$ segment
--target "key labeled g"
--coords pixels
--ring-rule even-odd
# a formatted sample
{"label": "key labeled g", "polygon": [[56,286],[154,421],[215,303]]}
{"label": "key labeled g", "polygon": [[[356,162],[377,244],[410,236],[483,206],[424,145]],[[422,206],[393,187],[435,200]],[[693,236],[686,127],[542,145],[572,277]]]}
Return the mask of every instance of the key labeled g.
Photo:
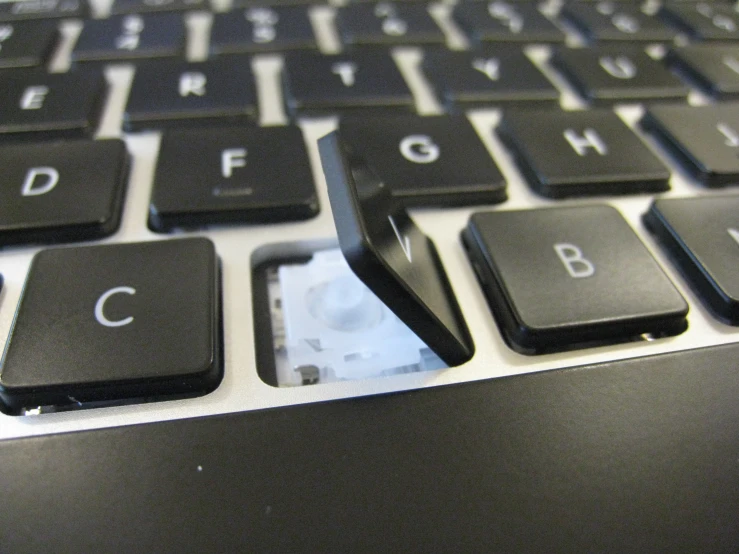
{"label": "key labeled g", "polygon": [[135,289],[125,286],[120,286],[108,290],[101,295],[96,303],[94,312],[96,320],[102,325],[108,327],[119,327],[130,324],[135,319],[131,316],[115,321],[109,320],[104,314],[104,310],[105,304],[110,297],[114,295],[123,293],[133,295],[136,293]]}
{"label": "key labeled g", "polygon": [[411,135],[402,139],[399,145],[399,149],[404,158],[412,162],[422,164],[432,163],[439,159],[440,155],[440,149],[428,135]]}

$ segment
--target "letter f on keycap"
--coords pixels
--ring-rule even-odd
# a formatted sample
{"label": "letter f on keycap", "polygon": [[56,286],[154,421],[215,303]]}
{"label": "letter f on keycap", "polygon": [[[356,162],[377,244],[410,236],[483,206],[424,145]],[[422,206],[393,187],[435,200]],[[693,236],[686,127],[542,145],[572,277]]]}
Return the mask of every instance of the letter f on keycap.
{"label": "letter f on keycap", "polygon": [[556,243],[553,247],[560,260],[571,277],[576,278],[584,278],[589,277],[595,274],[595,267],[592,262],[585,258],[580,248],[575,245],[568,243]]}

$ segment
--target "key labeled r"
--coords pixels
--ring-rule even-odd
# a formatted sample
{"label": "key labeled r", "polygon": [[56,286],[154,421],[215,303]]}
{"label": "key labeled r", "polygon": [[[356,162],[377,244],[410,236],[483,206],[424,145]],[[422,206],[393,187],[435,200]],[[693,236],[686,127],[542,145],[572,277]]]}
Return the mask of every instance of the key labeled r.
{"label": "key labeled r", "polygon": [[49,192],[58,184],[59,178],[59,173],[54,167],[36,167],[28,170],[24,181],[21,188],[21,192],[22,196],[37,196],[45,194]]}
{"label": "key labeled r", "polygon": [[180,75],[179,84],[179,93],[181,97],[186,97],[190,95],[202,96],[206,95],[206,88],[207,80],[206,75],[200,72],[185,72]]}
{"label": "key labeled r", "polygon": [[400,152],[405,159],[414,163],[423,164],[433,163],[439,159],[440,155],[440,149],[438,145],[433,142],[432,138],[426,135],[411,135],[402,139],[399,145]]}
{"label": "key labeled r", "polygon": [[104,311],[105,304],[110,297],[116,294],[125,294],[134,295],[136,292],[134,288],[124,286],[120,286],[108,290],[100,296],[96,303],[94,312],[96,320],[102,325],[108,327],[119,327],[127,325],[133,322],[134,318],[131,316],[118,320],[112,321],[105,316]]}
{"label": "key labeled r", "polygon": [[583,253],[579,247],[570,243],[558,243],[553,245],[554,250],[567,271],[572,278],[586,278],[595,275],[595,267],[593,263],[584,257]]}

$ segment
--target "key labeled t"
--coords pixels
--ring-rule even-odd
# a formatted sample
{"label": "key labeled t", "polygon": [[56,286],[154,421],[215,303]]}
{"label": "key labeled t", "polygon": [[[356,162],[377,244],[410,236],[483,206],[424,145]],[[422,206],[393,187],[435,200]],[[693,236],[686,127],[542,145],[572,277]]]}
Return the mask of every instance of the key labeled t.
{"label": "key labeled t", "polygon": [[229,149],[223,150],[221,154],[221,168],[223,177],[228,178],[232,177],[234,168],[246,167],[247,148],[233,148]]}
{"label": "key labeled t", "polygon": [[338,75],[345,86],[349,87],[355,85],[355,75],[358,68],[356,64],[351,62],[336,62],[331,68],[332,73]]}
{"label": "key labeled t", "polygon": [[58,184],[59,178],[59,173],[54,167],[37,167],[29,169],[21,188],[21,192],[22,196],[37,196],[45,194],[49,192]]}

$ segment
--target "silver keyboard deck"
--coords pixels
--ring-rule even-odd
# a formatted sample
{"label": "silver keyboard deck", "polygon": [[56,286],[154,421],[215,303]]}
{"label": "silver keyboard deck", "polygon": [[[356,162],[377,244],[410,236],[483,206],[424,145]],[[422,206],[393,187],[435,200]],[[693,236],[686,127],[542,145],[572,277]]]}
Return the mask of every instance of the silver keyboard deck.
{"label": "silver keyboard deck", "polygon": [[[739,328],[720,323],[707,311],[640,221],[652,199],[651,195],[551,201],[533,194],[493,131],[500,117],[499,110],[474,110],[468,116],[507,180],[509,200],[500,205],[458,209],[412,209],[412,217],[435,243],[477,348],[473,360],[459,367],[390,377],[277,389],[262,382],[256,371],[251,276],[253,266],[265,255],[289,243],[307,251],[335,244],[336,236],[315,140],[337,127],[333,118],[300,120],[310,157],[321,207],[318,217],[304,222],[267,225],[219,227],[191,233],[155,234],[146,227],[148,206],[160,138],[158,132],[124,136],[133,161],[120,230],[100,243],[137,242],[196,235],[212,239],[222,263],[223,326],[225,357],[224,379],[215,392],[197,398],[27,416],[0,415],[0,439],[252,410],[417,389],[655,354],[739,341]],[[688,330],[679,336],[535,356],[518,354],[505,344],[460,242],[460,234],[472,212],[491,209],[502,210],[586,203],[606,203],[618,208],[689,303]],[[0,249],[0,271],[6,280],[0,299],[0,340],[7,340],[32,256],[42,247]],[[278,125],[288,122],[282,107],[279,74],[282,64],[280,55],[260,55],[252,62],[257,78],[262,125]],[[615,109],[619,116],[641,136],[673,172],[667,197],[738,193],[737,189],[708,190],[692,181],[635,124],[642,112],[641,106],[620,106]],[[131,65],[110,66],[105,70],[111,88],[98,137],[121,137],[121,118],[134,70]],[[393,53],[414,94],[420,114],[442,113],[439,104],[418,68],[422,55],[419,48],[402,48]],[[205,59],[210,14],[190,13],[188,59]],[[583,108],[567,86],[547,64],[548,47],[531,47],[526,51],[562,92],[562,105],[567,109]],[[332,7],[313,8],[312,17],[322,51],[335,51],[339,43],[331,26]],[[53,70],[62,71],[68,66],[69,53],[81,26],[77,21],[64,22],[65,38],[53,61]],[[447,35],[449,47],[465,48],[464,40],[448,16],[450,5],[436,4],[431,9]],[[699,106],[708,100],[693,92],[689,103]],[[97,16],[106,15],[107,1],[95,4]],[[226,3],[218,2],[215,9],[227,9]]]}

